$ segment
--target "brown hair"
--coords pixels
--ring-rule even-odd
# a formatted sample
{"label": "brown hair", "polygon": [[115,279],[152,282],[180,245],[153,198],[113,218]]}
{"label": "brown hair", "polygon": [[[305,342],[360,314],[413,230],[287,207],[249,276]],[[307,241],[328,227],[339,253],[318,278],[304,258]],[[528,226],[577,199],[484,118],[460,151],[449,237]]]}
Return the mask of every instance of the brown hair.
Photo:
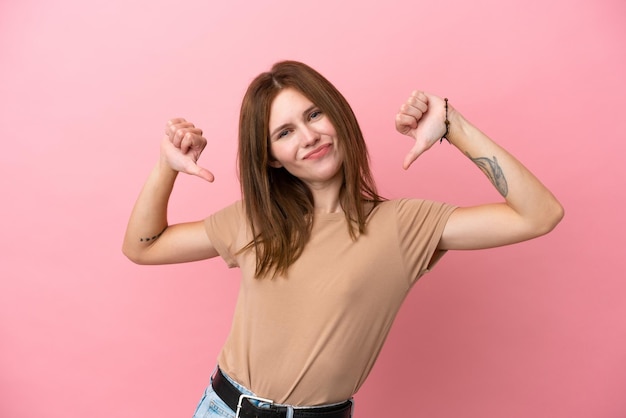
{"label": "brown hair", "polygon": [[287,269],[300,255],[309,238],[312,224],[313,198],[311,191],[303,182],[283,168],[270,167],[269,124],[271,104],[280,91],[286,88],[296,89],[314,103],[330,120],[335,128],[344,157],[342,168],[344,181],[340,191],[340,202],[346,216],[350,233],[353,239],[365,231],[366,218],[371,208],[383,200],[378,194],[369,166],[369,158],[363,136],[353,111],[344,97],[327,79],[307,65],[293,61],[283,61],[275,64],[269,72],[262,73],[252,81],[243,99],[240,116],[238,164],[244,205],[253,239],[243,250],[254,248],[256,252],[256,277],[286,273]]}

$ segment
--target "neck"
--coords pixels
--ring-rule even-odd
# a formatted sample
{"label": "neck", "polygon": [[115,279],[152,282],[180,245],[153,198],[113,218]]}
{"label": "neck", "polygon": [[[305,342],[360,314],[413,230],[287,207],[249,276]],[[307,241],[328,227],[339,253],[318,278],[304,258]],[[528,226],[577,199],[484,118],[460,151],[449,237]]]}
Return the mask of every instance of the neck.
{"label": "neck", "polygon": [[342,179],[329,184],[327,183],[322,186],[314,184],[308,184],[309,187],[313,195],[314,203],[314,213],[319,214],[323,214],[343,212],[339,197],[342,184]]}

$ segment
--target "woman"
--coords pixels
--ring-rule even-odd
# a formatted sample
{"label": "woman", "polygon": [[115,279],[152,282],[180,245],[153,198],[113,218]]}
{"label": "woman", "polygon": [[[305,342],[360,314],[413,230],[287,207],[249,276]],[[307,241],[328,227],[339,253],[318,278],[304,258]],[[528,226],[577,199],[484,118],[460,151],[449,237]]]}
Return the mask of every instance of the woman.
{"label": "woman", "polygon": [[296,61],[277,62],[270,72],[259,75],[249,87],[243,101],[240,118],[239,161],[242,199],[201,221],[167,226],[167,203],[179,171],[213,181],[213,174],[196,163],[206,144],[201,130],[183,119],[169,120],[161,146],[161,157],[142,190],[131,215],[122,250],[133,261],[144,265],[185,262],[222,256],[230,267],[240,267],[242,279],[231,332],[220,354],[217,369],[194,417],[232,416],[297,417],[351,417],[351,397],[363,383],[373,365],[400,306],[411,286],[448,250],[485,248],[511,244],[536,237],[551,231],[564,215],[560,203],[522,164],[468,122],[445,99],[414,91],[396,116],[396,129],[416,141],[403,163],[406,170],[418,156],[444,137],[474,162],[485,173],[506,201],[466,208],[415,199],[385,200],[378,194],[370,172],[366,147],[352,109],[334,86],[313,69]]}

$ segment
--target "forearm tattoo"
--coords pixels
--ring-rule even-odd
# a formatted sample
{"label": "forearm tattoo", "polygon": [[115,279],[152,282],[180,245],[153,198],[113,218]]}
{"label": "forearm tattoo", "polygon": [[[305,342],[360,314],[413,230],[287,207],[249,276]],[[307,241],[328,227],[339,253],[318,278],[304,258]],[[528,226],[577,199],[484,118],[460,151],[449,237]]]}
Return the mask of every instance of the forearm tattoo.
{"label": "forearm tattoo", "polygon": [[464,153],[481,169],[502,196],[506,197],[508,193],[508,185],[502,169],[498,163],[497,159],[495,156],[491,159],[484,157],[473,158],[468,152]]}
{"label": "forearm tattoo", "polygon": [[167,228],[167,225],[161,232],[151,237],[140,238],[140,242],[146,242],[153,241],[160,237]]}

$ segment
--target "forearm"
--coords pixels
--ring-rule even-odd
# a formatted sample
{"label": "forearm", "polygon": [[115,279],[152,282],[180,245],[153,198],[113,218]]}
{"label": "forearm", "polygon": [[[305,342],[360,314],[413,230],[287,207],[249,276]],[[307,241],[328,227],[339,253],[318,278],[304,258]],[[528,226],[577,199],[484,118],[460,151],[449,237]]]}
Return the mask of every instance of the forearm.
{"label": "forearm", "polygon": [[158,238],[167,227],[167,211],[168,203],[178,172],[172,169],[165,164],[159,163],[154,167],[142,189],[132,211],[127,227],[122,248],[123,253],[132,260],[138,260],[142,251],[146,251]]}
{"label": "forearm", "polygon": [[558,223],[563,215],[563,209],[552,193],[525,167],[512,155],[493,141],[469,122],[456,110],[450,108],[449,116],[450,124],[447,139],[481,169],[497,190],[505,199],[508,206],[538,235],[549,231]]}

